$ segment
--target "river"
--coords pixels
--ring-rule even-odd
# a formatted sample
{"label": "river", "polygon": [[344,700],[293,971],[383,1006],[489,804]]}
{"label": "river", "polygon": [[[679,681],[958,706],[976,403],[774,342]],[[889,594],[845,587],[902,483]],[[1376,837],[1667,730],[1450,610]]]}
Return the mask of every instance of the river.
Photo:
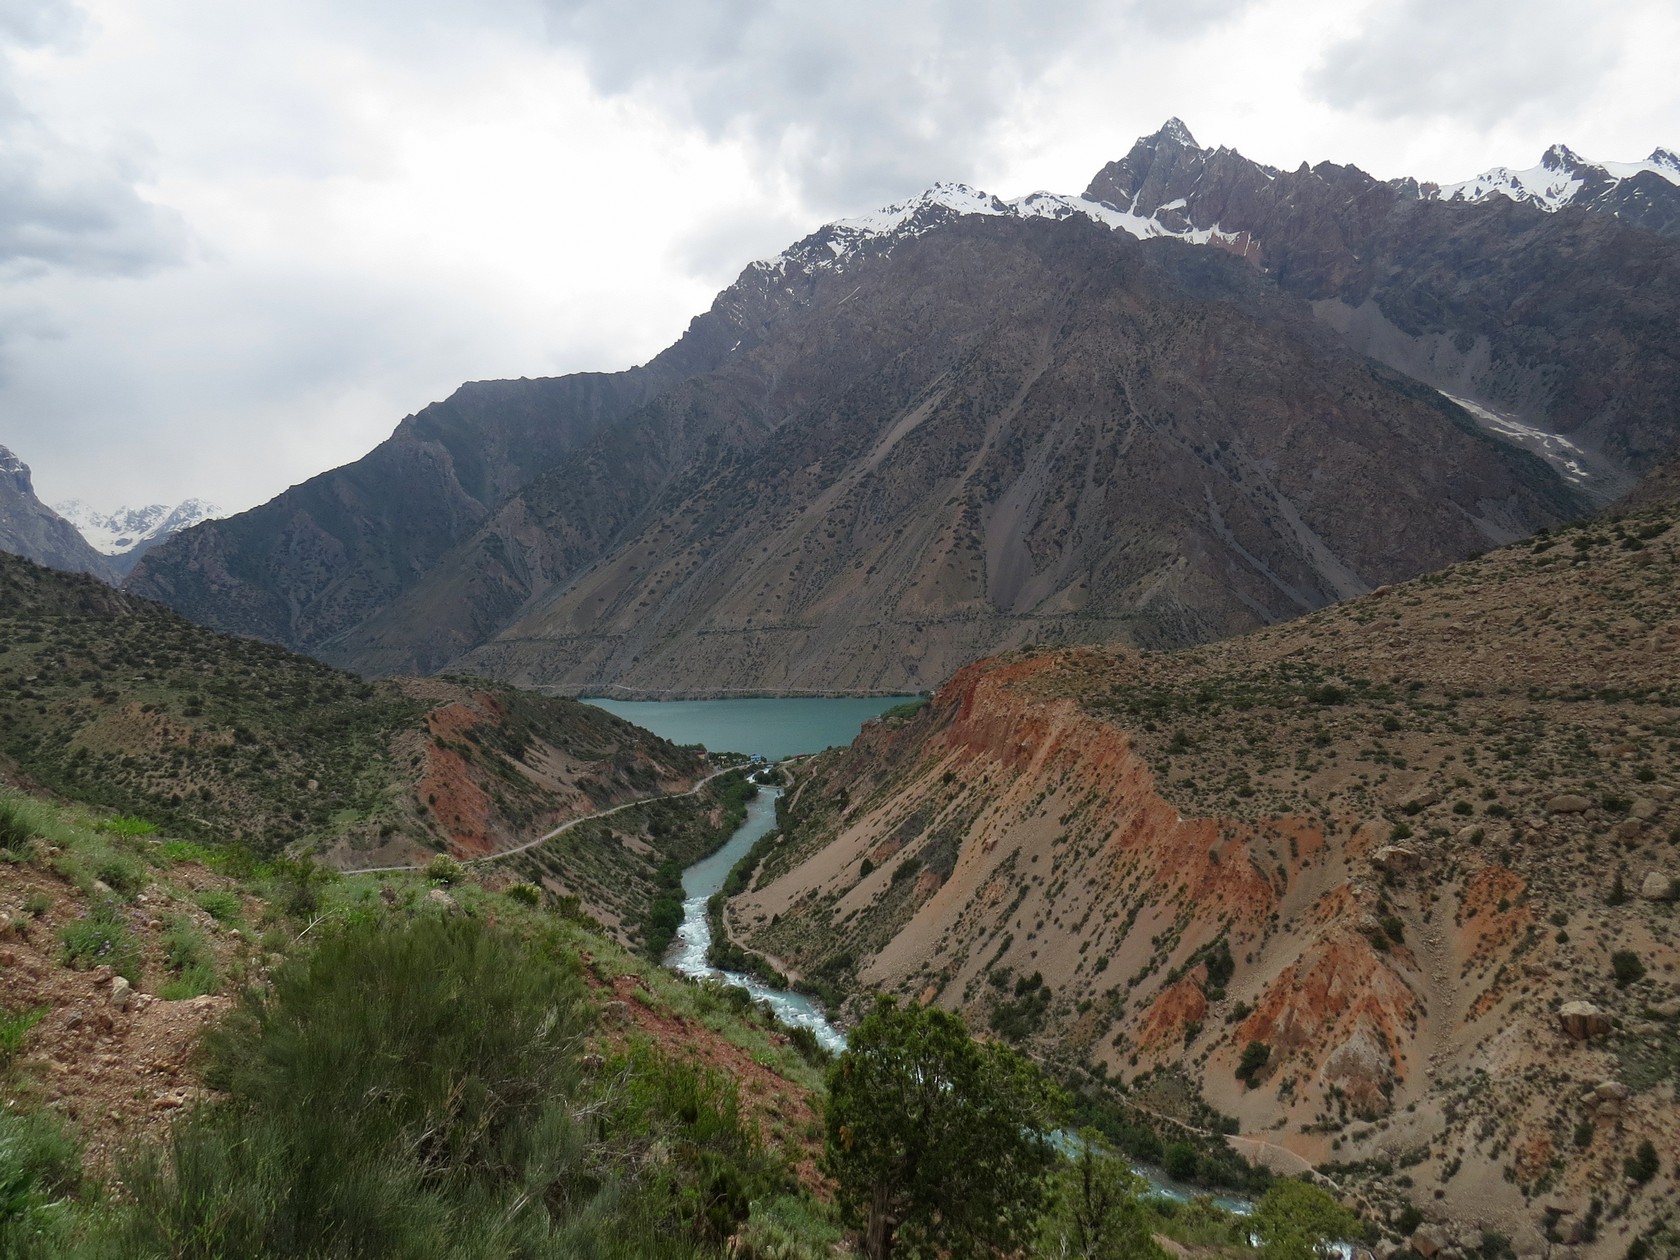
{"label": "river", "polygon": [[[775,803],[781,791],[764,787],[748,804],[746,818],[722,848],[683,871],[684,913],[678,935],[664,961],[667,966],[690,978],[714,980],[745,988],[755,1000],[769,1006],[784,1025],[809,1028],[828,1050],[837,1053],[846,1047],[846,1035],[828,1020],[822,1010],[805,995],[769,986],[753,976],[712,967],[706,959],[712,936],[706,909],[708,900],[721,889],[730,871],[754,843],[776,827]],[[1154,1195],[1182,1202],[1204,1192],[1172,1181],[1158,1168],[1134,1164],[1134,1171],[1145,1179]],[[1240,1215],[1251,1214],[1254,1205],[1245,1199],[1220,1196],[1214,1199],[1216,1206]],[[1065,1154],[1076,1153],[1080,1140],[1072,1134],[1059,1132],[1054,1136]]]}
{"label": "river", "polygon": [[774,829],[776,824],[775,803],[781,792],[767,787],[748,803],[746,819],[720,850],[683,871],[683,921],[664,963],[689,978],[717,980],[746,989],[756,1001],[767,1003],[785,1025],[809,1028],[826,1048],[835,1053],[845,1048],[846,1039],[812,1000],[801,994],[772,987],[749,975],[718,969],[708,963],[707,954],[712,938],[706,908],[709,898],[720,890],[730,871],[756,841]]}
{"label": "river", "polygon": [[[868,719],[915,696],[866,698],[766,698],[681,701],[588,701],[679,744],[701,744],[712,750],[742,752],[773,761],[849,743]],[[748,803],[746,819],[720,849],[683,871],[684,915],[678,934],[663,962],[689,978],[714,980],[746,989],[756,1001],[767,1004],[785,1025],[809,1028],[823,1046],[836,1053],[846,1048],[846,1035],[826,1018],[824,1011],[805,995],[773,987],[749,975],[715,968],[706,959],[712,936],[705,906],[753,844],[775,828],[778,789],[765,787]],[[1183,1202],[1201,1191],[1170,1181],[1159,1168],[1136,1166],[1156,1194]],[[1226,1210],[1247,1214],[1253,1206],[1244,1200],[1220,1197],[1214,1201]],[[1078,1139],[1061,1132],[1058,1143],[1077,1145]]]}

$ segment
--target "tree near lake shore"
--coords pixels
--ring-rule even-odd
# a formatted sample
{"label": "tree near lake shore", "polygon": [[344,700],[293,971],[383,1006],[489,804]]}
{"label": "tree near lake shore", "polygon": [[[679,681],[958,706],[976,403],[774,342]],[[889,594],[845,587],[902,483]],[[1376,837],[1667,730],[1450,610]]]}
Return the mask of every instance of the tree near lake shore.
{"label": "tree near lake shore", "polygon": [[890,997],[879,999],[830,1071],[824,1168],[837,1182],[839,1206],[848,1223],[862,1230],[867,1254],[874,1260],[888,1260],[899,1241],[946,1253],[958,1260],[992,1251],[1015,1251],[1032,1235],[1043,1205],[1046,1175],[1056,1157],[1049,1134],[1062,1108],[1061,1094],[1026,1060],[1005,1045],[977,1043],[957,1016],[935,1008],[900,1004]]}

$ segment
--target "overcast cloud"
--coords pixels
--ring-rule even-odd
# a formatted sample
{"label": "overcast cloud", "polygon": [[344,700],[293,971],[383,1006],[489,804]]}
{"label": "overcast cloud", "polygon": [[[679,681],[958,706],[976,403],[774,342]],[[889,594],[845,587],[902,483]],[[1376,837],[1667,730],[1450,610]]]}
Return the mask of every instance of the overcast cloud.
{"label": "overcast cloud", "polygon": [[1554,140],[1601,158],[1628,159],[1680,141],[1680,98],[1664,51],[1680,45],[1680,16],[1666,0],[1609,0],[1586,14],[1550,0],[1076,0],[1050,5],[991,0],[858,0],[843,7],[760,0],[295,0],[271,6],[190,0],[0,0],[0,441],[32,463],[44,498],[80,497],[102,507],[199,495],[239,509],[369,449],[403,416],[470,379],[624,367],[657,353],[752,258],[769,254],[823,222],[959,178],[1009,197],[1043,187],[1072,192],[1170,114],[1184,118],[1200,138],[1284,167],[1329,158],[1388,175],[1454,180],[1496,164],[1529,165]]}

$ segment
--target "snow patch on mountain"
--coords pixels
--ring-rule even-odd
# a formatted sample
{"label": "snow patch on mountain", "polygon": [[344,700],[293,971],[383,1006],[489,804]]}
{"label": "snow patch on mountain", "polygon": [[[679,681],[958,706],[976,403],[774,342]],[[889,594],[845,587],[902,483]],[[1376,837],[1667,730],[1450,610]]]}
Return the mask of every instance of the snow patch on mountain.
{"label": "snow patch on mountain", "polygon": [[[869,213],[832,222],[777,256],[752,264],[763,271],[782,272],[791,269],[809,274],[817,268],[840,269],[863,251],[906,239],[914,238],[963,216],[1065,219],[1078,215],[1144,240],[1168,236],[1192,244],[1223,244],[1237,239],[1218,228],[1175,227],[1156,217],[1127,212],[1091,198],[1038,191],[1009,202],[962,183],[938,183],[919,196]],[[1162,210],[1182,209],[1182,200]]]}
{"label": "snow patch on mountain", "polygon": [[154,504],[138,508],[120,507],[109,513],[101,512],[76,499],[54,505],[54,510],[71,523],[96,551],[113,558],[133,556],[186,528],[223,515],[220,509],[199,499],[189,499],[178,505]]}
{"label": "snow patch on mountain", "polygon": [[1423,186],[1420,196],[1446,201],[1480,202],[1499,195],[1553,212],[1574,203],[1586,189],[1589,196],[1601,196],[1622,181],[1647,172],[1680,186],[1680,155],[1658,147],[1646,160],[1634,162],[1602,162],[1583,158],[1561,143],[1548,149],[1537,166],[1521,170],[1500,166],[1464,181],[1439,187]]}

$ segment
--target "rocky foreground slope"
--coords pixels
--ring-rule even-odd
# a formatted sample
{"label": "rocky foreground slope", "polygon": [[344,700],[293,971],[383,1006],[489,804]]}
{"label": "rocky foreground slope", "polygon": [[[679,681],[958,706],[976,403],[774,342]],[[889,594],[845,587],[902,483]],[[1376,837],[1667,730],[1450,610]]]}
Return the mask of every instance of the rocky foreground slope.
{"label": "rocky foreground slope", "polygon": [[[1571,527],[1242,638],[1177,652],[1087,649],[1017,653],[965,668],[913,720],[870,725],[853,746],[812,762],[789,797],[785,835],[728,913],[737,938],[834,993],[896,990],[963,1011],[975,1025],[1026,1043],[1070,1072],[1118,1080],[1138,1106],[1187,1118],[1197,1098],[1229,1117],[1237,1149],[1284,1167],[1318,1166],[1409,1230],[1424,1255],[1499,1233],[1526,1255],[1561,1239],[1592,1255],[1621,1256],[1641,1229],[1680,1206],[1680,671],[1680,511],[1670,505]],[[1660,1164],[1655,1175],[1636,1153],[1649,1140]]]}

